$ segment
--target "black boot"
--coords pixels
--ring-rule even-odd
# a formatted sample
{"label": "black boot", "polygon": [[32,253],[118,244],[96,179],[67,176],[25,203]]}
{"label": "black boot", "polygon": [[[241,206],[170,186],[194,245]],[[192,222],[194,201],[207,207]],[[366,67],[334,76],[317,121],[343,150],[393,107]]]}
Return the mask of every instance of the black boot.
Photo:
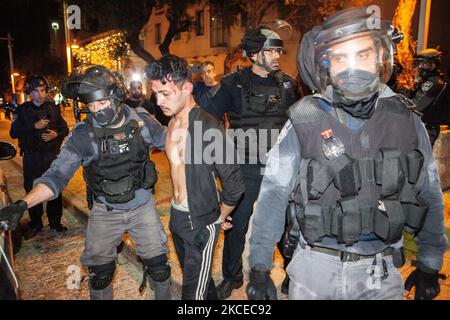
{"label": "black boot", "polygon": [[224,300],[231,296],[233,289],[237,289],[241,287],[243,285],[243,281],[242,280],[238,281],[232,281],[224,280],[218,285],[217,289],[217,293],[218,297],[220,300]]}

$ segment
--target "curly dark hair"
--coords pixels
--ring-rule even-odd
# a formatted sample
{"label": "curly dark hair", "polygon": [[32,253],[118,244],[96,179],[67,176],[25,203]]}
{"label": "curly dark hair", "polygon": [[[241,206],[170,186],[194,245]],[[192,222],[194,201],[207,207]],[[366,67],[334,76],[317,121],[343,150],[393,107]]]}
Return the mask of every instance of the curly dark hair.
{"label": "curly dark hair", "polygon": [[191,68],[186,60],[186,59],[173,55],[166,55],[147,66],[145,72],[147,77],[151,80],[158,80],[165,84],[169,81],[173,81],[176,85],[187,81],[192,82],[192,73]]}

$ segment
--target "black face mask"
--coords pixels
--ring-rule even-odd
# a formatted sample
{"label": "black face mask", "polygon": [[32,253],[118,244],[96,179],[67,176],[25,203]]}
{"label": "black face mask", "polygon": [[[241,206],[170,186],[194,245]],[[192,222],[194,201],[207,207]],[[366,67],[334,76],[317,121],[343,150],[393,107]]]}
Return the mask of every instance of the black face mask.
{"label": "black face mask", "polygon": [[94,113],[93,116],[97,123],[101,126],[106,126],[112,122],[116,116],[116,114],[114,110],[110,107],[108,107]]}
{"label": "black face mask", "polygon": [[119,122],[122,118],[123,113],[120,107],[115,100],[112,100],[110,106],[103,109],[97,112],[93,113],[93,116],[96,122],[101,126],[106,126],[113,125]]}
{"label": "black face mask", "polygon": [[359,101],[368,97],[378,90],[379,82],[379,78],[377,75],[367,71],[358,69],[352,70],[348,70],[348,69],[332,77],[333,85],[338,92],[344,97],[348,100],[352,100],[354,102]]}
{"label": "black face mask", "polygon": [[418,70],[418,74],[421,79],[426,79],[434,75],[436,70],[430,69],[419,68]]}
{"label": "black face mask", "polygon": [[342,109],[351,115],[356,118],[363,119],[367,119],[371,117],[375,110],[375,107],[378,96],[378,91],[368,97],[364,99],[357,101],[348,100],[335,91],[333,93],[334,106],[338,108]]}

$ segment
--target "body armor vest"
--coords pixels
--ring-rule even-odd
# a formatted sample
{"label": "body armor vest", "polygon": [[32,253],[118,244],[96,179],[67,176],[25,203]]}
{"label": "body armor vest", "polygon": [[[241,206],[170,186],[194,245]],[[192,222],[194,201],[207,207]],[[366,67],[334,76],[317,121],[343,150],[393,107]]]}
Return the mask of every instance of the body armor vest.
{"label": "body armor vest", "polygon": [[[246,131],[250,129],[254,129],[256,134],[255,138],[259,140],[253,141],[251,136],[246,144],[245,149],[246,159],[248,159],[250,153],[252,153],[249,147],[252,143],[261,144],[259,128],[267,130],[274,129],[281,130],[288,118],[287,113],[288,108],[295,102],[297,97],[294,86],[291,79],[286,75],[280,71],[278,75],[273,78],[277,81],[275,86],[265,86],[251,81],[251,69],[247,68],[237,70],[239,79],[238,83],[241,89],[241,113],[229,112],[230,127],[233,129],[242,129]],[[271,137],[271,132],[267,132],[267,151],[275,144],[277,136]]]}
{"label": "body armor vest", "polygon": [[145,144],[141,132],[141,128],[144,122],[138,117],[134,118],[131,114],[131,118],[128,123],[121,127],[113,129],[107,128],[92,128],[98,148],[99,153],[98,160],[90,164],[84,172],[89,191],[95,196],[104,196],[107,203],[125,203],[131,201],[135,195],[135,191],[141,188],[148,189],[152,187],[156,182],[157,176],[154,164],[148,157],[149,149]]}
{"label": "body armor vest", "polygon": [[[413,115],[397,97],[379,99],[375,112],[360,130],[354,131],[339,122],[336,118],[322,110],[313,96],[307,96],[291,107],[289,114],[301,146],[302,159],[297,199],[301,199],[297,217],[303,237],[311,246],[325,236],[337,237],[337,242],[351,245],[363,235],[374,233],[388,244],[400,240],[404,229],[411,232],[417,232],[422,226],[427,209],[417,196],[423,181],[425,172],[423,153],[417,149],[418,141]],[[333,136],[341,139],[346,151],[335,159],[328,159],[324,156],[322,132],[332,128]]]}

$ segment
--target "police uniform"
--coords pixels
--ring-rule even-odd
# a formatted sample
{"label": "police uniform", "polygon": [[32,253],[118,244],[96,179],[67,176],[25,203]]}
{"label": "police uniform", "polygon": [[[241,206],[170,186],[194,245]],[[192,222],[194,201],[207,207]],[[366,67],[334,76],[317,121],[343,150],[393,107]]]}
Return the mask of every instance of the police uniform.
{"label": "police uniform", "polygon": [[[256,204],[250,241],[250,266],[265,265],[270,270],[273,260],[273,246],[281,236],[284,228],[284,209],[287,205],[289,195],[296,187],[296,182],[300,176],[298,223],[301,231],[300,243],[287,269],[291,281],[289,291],[289,299],[403,299],[402,277],[397,269],[401,263],[399,258],[402,248],[402,230],[417,231],[418,260],[429,268],[439,270],[442,265],[442,256],[447,248],[447,243],[443,230],[443,203],[438,174],[426,133],[417,115],[413,114],[389,88],[385,87],[379,98],[377,109],[369,120],[364,121],[348,116],[346,122],[341,123],[334,115],[330,100],[321,95],[307,96],[291,108],[290,119],[286,124],[275,148],[269,154],[265,178]],[[343,142],[348,159],[341,158],[336,162],[343,161],[340,165],[325,160],[323,153],[321,131],[332,128],[334,135]],[[407,135],[397,135],[399,124]],[[276,174],[270,174],[272,167],[276,167]],[[346,168],[336,174],[336,167]]]}
{"label": "police uniform", "polygon": [[[299,243],[287,268],[290,280],[289,299],[403,299],[404,289],[409,291],[415,285],[415,299],[433,299],[439,292],[439,272],[448,243],[444,230],[443,202],[438,173],[426,132],[419,118],[405,98],[394,93],[384,82],[389,78],[393,51],[393,29],[390,21],[380,21],[380,28],[374,31],[366,24],[370,16],[365,7],[339,11],[303,36],[297,59],[302,78],[316,94],[304,97],[289,109],[289,118],[274,148],[270,151],[265,174],[255,210],[250,241],[250,265],[252,269],[247,293],[250,299],[276,298],[276,290],[269,274],[272,266],[274,245],[281,237],[285,223],[285,212],[291,193],[297,206],[295,221],[299,229]],[[418,248],[416,268],[408,277],[404,287],[402,277],[397,269],[403,265],[403,231],[414,233]],[[360,61],[361,51],[368,48],[383,48],[384,56],[366,56],[368,60]],[[341,61],[349,62],[342,68]]]}
{"label": "police uniform", "polygon": [[450,112],[448,111],[449,105],[449,93],[448,84],[445,78],[445,76],[436,71],[432,71],[429,75],[420,81],[416,86],[412,94],[412,99],[416,106],[418,111],[423,113],[422,119],[427,129],[432,147],[439,136],[440,130],[440,124],[445,124],[449,122],[450,116]]}
{"label": "police uniform", "polygon": [[[93,207],[90,214],[86,235],[85,248],[80,261],[91,270],[90,290],[92,299],[112,299],[112,279],[114,272],[118,246],[126,230],[137,244],[137,255],[143,260],[146,271],[155,282],[169,284],[170,270],[166,256],[169,251],[167,244],[167,236],[161,223],[150,189],[156,181],[156,172],[153,164],[148,158],[149,147],[163,148],[166,129],[143,109],[134,110],[126,106],[121,106],[126,121],[124,125],[115,129],[99,126],[91,116],[76,125],[64,145],[59,156],[41,178],[35,180],[34,184],[43,183],[57,195],[61,193],[81,164],[85,170],[85,176],[88,186],[94,197]],[[167,299],[170,297],[166,295],[158,298]]]}
{"label": "police uniform", "polygon": [[[287,110],[298,98],[296,81],[288,75],[280,71],[275,74],[269,74],[265,79],[252,72],[250,68],[243,68],[223,78],[221,82],[221,87],[211,101],[206,110],[214,115],[218,120],[222,119],[224,113],[228,112],[231,129],[241,129],[245,130],[254,129],[258,135],[260,129],[281,129],[287,118]],[[222,269],[224,280],[238,283],[243,281],[242,266],[242,255],[244,248],[246,234],[249,220],[253,210],[253,204],[257,197],[262,179],[261,169],[266,160],[259,158],[259,154],[254,153],[259,148],[249,148],[252,142],[247,142],[242,151],[238,143],[238,153],[245,156],[245,163],[241,167],[243,173],[246,192],[233,213],[233,228],[225,233]],[[276,142],[270,140],[270,134],[267,134],[267,150]],[[256,140],[253,147],[256,147]]]}
{"label": "police uniform", "polygon": [[[10,131],[11,138],[19,138],[20,153],[23,157],[24,186],[26,193],[32,189],[33,181],[38,178],[49,168],[52,161],[56,159],[62,142],[69,132],[66,122],[61,116],[58,109],[53,103],[46,101],[41,106],[37,106],[32,102],[26,102],[18,108],[14,116]],[[62,208],[62,197],[60,195],[47,203],[47,212],[50,228],[57,228],[61,226]],[[30,227],[39,230],[43,227],[41,218],[43,214],[43,205],[41,204],[29,209],[30,220]],[[42,134],[47,132],[47,130],[52,130],[57,133],[57,137],[53,140],[46,142],[41,138]],[[45,129],[35,129],[33,124],[44,118],[48,119],[49,123]]]}

